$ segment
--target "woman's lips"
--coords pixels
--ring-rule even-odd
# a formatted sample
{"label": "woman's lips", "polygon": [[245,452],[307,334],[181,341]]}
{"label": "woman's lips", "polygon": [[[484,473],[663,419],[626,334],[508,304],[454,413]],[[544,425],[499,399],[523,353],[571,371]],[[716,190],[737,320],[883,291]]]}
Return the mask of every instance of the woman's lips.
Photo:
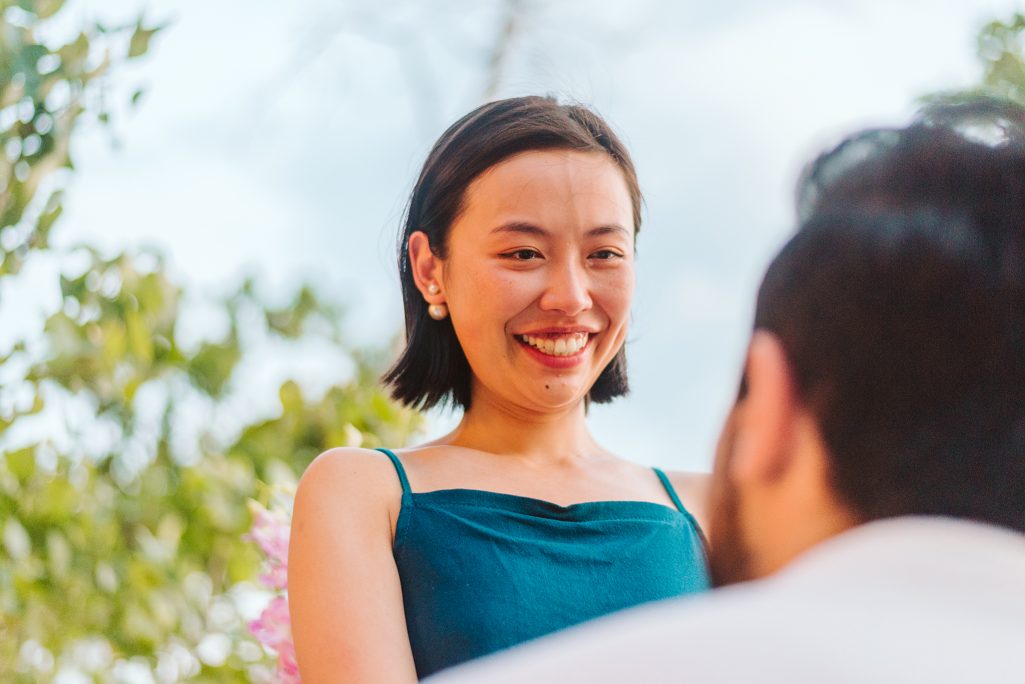
{"label": "woman's lips", "polygon": [[574,332],[570,333],[538,334],[516,335],[516,339],[530,356],[548,367],[560,369],[570,368],[581,363],[587,347],[593,335],[586,332]]}
{"label": "woman's lips", "polygon": [[517,335],[520,341],[541,352],[548,355],[560,357],[572,356],[577,354],[585,348],[590,338],[590,334],[586,332],[569,332],[567,333],[530,334]]}

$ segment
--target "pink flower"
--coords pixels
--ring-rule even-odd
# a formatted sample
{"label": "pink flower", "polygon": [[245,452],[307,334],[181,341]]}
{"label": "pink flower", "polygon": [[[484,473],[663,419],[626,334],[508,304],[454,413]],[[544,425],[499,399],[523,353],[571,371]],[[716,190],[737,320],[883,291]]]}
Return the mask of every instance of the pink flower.
{"label": "pink flower", "polygon": [[249,624],[249,630],[260,643],[272,649],[280,654],[287,649],[294,651],[291,641],[290,620],[286,598],[282,596],[275,596],[258,618]]}
{"label": "pink flower", "polygon": [[286,599],[282,596],[276,596],[268,605],[257,620],[253,621],[249,624],[249,630],[261,644],[277,652],[278,670],[278,681],[282,684],[301,684],[294,646],[290,630],[290,620]]}
{"label": "pink flower", "polygon": [[287,564],[270,563],[267,571],[261,574],[259,578],[262,583],[270,589],[279,590],[283,590],[287,588]]}
{"label": "pink flower", "polygon": [[287,559],[290,529],[289,522],[284,515],[269,510],[252,501],[250,508],[253,514],[253,521],[250,531],[244,538],[257,543],[266,558],[266,568],[260,579],[268,588],[279,591],[287,588]]}
{"label": "pink flower", "polygon": [[253,523],[249,533],[245,538],[255,542],[261,549],[271,563],[287,565],[287,559],[290,529],[289,523],[283,516],[274,513],[255,503],[252,507],[254,511]]}
{"label": "pink flower", "polygon": [[287,515],[267,509],[255,502],[251,502],[251,511],[253,515],[253,525],[245,538],[256,543],[265,556],[264,569],[259,580],[276,594],[257,619],[249,623],[248,629],[260,643],[277,654],[277,681],[281,684],[301,684],[291,632],[287,601],[283,593],[287,587],[287,557],[290,529]]}
{"label": "pink flower", "polygon": [[278,654],[278,670],[279,680],[281,684],[301,684],[293,641],[289,640]]}

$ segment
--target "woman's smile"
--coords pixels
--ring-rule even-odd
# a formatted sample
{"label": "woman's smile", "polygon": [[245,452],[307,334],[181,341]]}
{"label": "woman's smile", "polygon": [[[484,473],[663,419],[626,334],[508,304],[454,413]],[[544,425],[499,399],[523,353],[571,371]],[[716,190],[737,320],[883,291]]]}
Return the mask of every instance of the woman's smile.
{"label": "woman's smile", "polygon": [[585,332],[571,333],[527,334],[516,337],[523,343],[547,355],[561,357],[575,356],[585,348],[591,335]]}
{"label": "woman's smile", "polygon": [[583,361],[593,335],[588,332],[539,332],[514,336],[529,357],[550,368],[559,369],[567,369],[580,365]]}

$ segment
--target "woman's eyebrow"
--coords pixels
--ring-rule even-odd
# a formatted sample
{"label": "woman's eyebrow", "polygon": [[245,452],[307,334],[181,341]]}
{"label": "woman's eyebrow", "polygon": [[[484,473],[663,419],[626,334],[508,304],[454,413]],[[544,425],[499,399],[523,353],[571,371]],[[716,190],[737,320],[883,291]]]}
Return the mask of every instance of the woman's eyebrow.
{"label": "woman's eyebrow", "polygon": [[609,225],[599,226],[588,231],[587,234],[589,237],[598,236],[622,232],[627,238],[631,236],[630,232],[625,228],[617,224],[611,224]]}
{"label": "woman's eyebrow", "polygon": [[[492,229],[491,233],[508,233],[525,234],[540,237],[550,237],[549,231],[536,225],[526,222],[514,221],[502,224]],[[617,224],[610,224],[596,227],[587,231],[586,236],[591,237],[617,233],[622,233],[629,238],[630,232],[623,227]]]}
{"label": "woman's eyebrow", "polygon": [[525,234],[540,237],[547,237],[550,235],[549,231],[530,223],[517,221],[502,224],[492,229],[491,233],[508,233]]}

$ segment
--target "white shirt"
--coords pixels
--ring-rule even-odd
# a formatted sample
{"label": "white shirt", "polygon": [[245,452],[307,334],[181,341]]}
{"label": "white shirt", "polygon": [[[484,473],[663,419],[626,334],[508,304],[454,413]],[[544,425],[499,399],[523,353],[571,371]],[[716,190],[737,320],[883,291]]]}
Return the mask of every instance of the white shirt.
{"label": "white shirt", "polygon": [[716,591],[696,598],[684,598],[636,608],[442,673],[429,681],[439,684],[477,683],[614,682],[641,684],[665,682],[839,683],[854,682],[929,683],[1025,683],[1025,535],[986,525],[944,518],[908,517],[865,524],[814,547],[770,578]]}

